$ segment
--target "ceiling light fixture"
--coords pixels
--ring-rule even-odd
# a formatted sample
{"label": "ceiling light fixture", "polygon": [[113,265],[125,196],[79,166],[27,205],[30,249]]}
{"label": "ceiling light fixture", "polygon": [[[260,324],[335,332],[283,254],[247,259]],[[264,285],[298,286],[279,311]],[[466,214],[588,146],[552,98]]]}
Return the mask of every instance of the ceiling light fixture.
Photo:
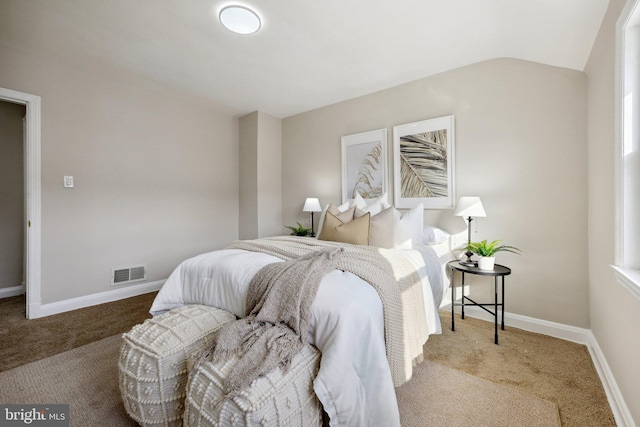
{"label": "ceiling light fixture", "polygon": [[219,14],[219,19],[223,26],[232,31],[239,34],[252,34],[258,31],[261,27],[261,21],[257,13],[247,7],[235,5],[233,6],[228,6],[222,9]]}

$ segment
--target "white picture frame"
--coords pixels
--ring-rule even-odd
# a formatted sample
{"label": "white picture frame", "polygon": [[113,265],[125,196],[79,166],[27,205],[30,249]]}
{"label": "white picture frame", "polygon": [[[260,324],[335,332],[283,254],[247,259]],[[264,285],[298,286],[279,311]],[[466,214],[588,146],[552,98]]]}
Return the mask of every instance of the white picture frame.
{"label": "white picture frame", "polygon": [[394,203],[397,208],[412,208],[422,203],[425,209],[453,209],[455,199],[454,173],[455,141],[454,115],[447,116],[394,126],[393,131],[394,185]]}
{"label": "white picture frame", "polygon": [[379,197],[388,191],[388,179],[387,154],[388,150],[387,135],[387,129],[379,129],[341,137],[342,179],[342,203],[354,198],[357,191],[364,199],[371,199]]}

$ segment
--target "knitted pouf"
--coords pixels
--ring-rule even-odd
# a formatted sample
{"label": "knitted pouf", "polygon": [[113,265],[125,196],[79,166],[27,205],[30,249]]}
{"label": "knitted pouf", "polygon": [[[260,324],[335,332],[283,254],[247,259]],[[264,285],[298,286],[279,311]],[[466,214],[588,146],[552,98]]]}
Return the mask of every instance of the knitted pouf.
{"label": "knitted pouf", "polygon": [[235,316],[227,311],[201,305],[189,305],[168,312],[144,322],[123,335],[124,341],[121,349],[119,361],[119,384],[125,409],[131,418],[143,426],[177,426],[182,425],[182,420],[188,375],[187,368],[189,358],[197,355],[211,343],[216,333],[223,324],[235,320]]}
{"label": "knitted pouf", "polygon": [[318,371],[320,360],[320,352],[310,344],[306,344],[294,358],[289,369],[286,373],[280,368],[275,369],[265,376],[254,381],[252,385],[231,398],[222,399],[222,380],[238,361],[237,356],[223,362],[206,362],[190,373],[185,404],[184,423],[190,427],[203,426],[276,426],[280,427],[291,426],[322,426],[322,407],[313,390],[313,383]]}

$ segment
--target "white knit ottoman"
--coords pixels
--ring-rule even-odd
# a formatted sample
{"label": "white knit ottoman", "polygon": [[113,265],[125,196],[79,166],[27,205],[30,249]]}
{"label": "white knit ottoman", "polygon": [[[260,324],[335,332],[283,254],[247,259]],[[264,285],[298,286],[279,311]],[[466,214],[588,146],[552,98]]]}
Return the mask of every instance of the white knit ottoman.
{"label": "white knit ottoman", "polygon": [[322,426],[322,407],[313,390],[313,383],[318,371],[320,360],[320,352],[308,343],[293,359],[289,370],[285,373],[279,368],[253,382],[251,386],[230,399],[222,399],[222,380],[239,360],[234,357],[225,362],[206,362],[190,373],[185,404],[184,423],[190,427],[211,426],[250,426],[255,427]]}
{"label": "white knit ottoman", "polygon": [[123,335],[124,340],[121,350],[119,362],[119,383],[123,402],[126,410],[130,417],[143,426],[182,426],[182,420],[188,375],[187,368],[189,358],[197,355],[211,343],[216,333],[222,325],[236,319],[234,315],[226,311],[202,305],[189,305],[168,312],[144,322]]}

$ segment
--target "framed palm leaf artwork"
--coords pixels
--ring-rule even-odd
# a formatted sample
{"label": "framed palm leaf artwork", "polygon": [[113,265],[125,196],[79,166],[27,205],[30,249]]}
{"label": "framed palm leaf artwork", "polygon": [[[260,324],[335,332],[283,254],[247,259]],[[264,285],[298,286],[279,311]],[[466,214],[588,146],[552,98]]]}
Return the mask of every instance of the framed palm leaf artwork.
{"label": "framed palm leaf artwork", "polygon": [[387,191],[387,129],[380,129],[341,137],[342,159],[342,203],[354,198],[358,192],[365,200],[379,197]]}
{"label": "framed palm leaf artwork", "polygon": [[442,117],[401,125],[394,126],[393,131],[394,179],[394,198],[395,206],[399,208],[411,208],[422,203],[426,209],[445,209],[454,208],[454,115]]}

